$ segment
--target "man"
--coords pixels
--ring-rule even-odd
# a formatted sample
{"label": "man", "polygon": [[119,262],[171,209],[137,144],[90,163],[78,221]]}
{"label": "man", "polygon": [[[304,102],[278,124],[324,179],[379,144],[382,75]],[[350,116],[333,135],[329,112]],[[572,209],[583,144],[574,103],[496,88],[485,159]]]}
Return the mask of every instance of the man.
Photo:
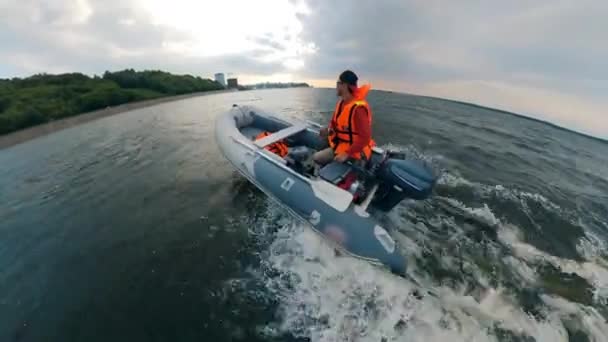
{"label": "man", "polygon": [[365,98],[370,89],[369,85],[357,87],[358,78],[354,72],[347,70],[340,75],[336,85],[337,96],[341,98],[337,103],[333,116],[327,128],[321,129],[320,134],[323,138],[328,138],[329,147],[314,154],[313,159],[317,164],[325,165],[333,160],[342,163],[350,159],[363,163],[371,157],[371,149],[375,144],[371,137],[372,112]]}

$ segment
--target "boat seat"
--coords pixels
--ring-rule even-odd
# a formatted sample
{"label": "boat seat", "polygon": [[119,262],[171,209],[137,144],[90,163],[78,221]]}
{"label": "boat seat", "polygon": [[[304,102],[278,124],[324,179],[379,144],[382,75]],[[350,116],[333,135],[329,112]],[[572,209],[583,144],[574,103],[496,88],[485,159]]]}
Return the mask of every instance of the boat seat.
{"label": "boat seat", "polygon": [[323,179],[333,184],[337,184],[345,178],[348,173],[352,170],[352,167],[344,163],[335,162],[331,162],[319,170],[319,176]]}
{"label": "boat seat", "polygon": [[255,145],[260,148],[263,148],[269,145],[284,139],[288,137],[303,131],[307,129],[308,126],[304,123],[297,123],[293,125],[273,133],[261,139],[255,141]]}

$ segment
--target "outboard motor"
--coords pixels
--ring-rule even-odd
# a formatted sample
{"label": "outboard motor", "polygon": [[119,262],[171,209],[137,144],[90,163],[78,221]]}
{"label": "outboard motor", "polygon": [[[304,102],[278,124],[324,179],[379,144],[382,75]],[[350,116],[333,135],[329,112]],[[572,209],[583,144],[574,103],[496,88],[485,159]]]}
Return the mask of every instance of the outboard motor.
{"label": "outboard motor", "polygon": [[375,207],[383,211],[390,211],[393,207],[406,198],[410,198],[418,200],[426,199],[431,193],[436,181],[434,173],[428,168],[418,161],[389,158],[382,163],[376,175],[380,182],[378,190],[373,203]]}

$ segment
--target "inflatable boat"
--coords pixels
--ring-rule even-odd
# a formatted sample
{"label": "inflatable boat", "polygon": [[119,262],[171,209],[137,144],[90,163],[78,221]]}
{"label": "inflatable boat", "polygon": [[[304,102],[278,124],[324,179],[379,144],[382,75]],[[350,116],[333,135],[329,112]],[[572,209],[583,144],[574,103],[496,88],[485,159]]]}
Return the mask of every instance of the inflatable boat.
{"label": "inflatable boat", "polygon": [[[327,140],[319,136],[321,125],[308,121],[286,121],[272,114],[254,107],[233,105],[231,109],[216,118],[215,136],[218,146],[223,154],[241,174],[268,196],[275,200],[295,216],[309,224],[311,228],[323,236],[335,247],[345,253],[386,267],[396,274],[405,275],[406,261],[389,234],[379,223],[374,212],[387,212],[405,198],[423,200],[431,194],[436,179],[432,171],[419,162],[405,159],[404,155],[374,147],[370,160],[364,165],[349,161],[343,163],[333,162],[319,168],[312,160],[312,156],[316,151],[327,147]],[[283,156],[268,148],[278,143],[288,146]],[[352,175],[356,176],[345,188],[344,181]]]}

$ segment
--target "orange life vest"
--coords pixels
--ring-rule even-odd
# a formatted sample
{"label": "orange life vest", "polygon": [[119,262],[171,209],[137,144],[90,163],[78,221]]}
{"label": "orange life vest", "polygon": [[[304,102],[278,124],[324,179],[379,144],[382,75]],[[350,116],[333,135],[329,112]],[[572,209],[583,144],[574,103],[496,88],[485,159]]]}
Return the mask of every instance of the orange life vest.
{"label": "orange life vest", "polygon": [[[371,127],[372,119],[372,113],[368,103],[364,100],[355,100],[345,104],[344,101],[339,101],[336,106],[330,125],[331,130],[328,136],[329,145],[334,150],[334,154],[347,153],[350,148],[357,139],[359,139],[357,131],[353,124],[353,117],[356,107],[364,107],[367,111],[369,123]],[[363,157],[368,160],[372,153],[371,148],[376,145],[372,138],[369,143],[362,151],[362,155],[352,156],[355,159],[360,159]]]}
{"label": "orange life vest", "polygon": [[[285,157],[288,153],[288,146],[283,140],[270,144],[264,148],[282,157]],[[270,133],[266,131],[265,131],[261,133],[255,138],[255,140],[259,140],[271,134]]]}

